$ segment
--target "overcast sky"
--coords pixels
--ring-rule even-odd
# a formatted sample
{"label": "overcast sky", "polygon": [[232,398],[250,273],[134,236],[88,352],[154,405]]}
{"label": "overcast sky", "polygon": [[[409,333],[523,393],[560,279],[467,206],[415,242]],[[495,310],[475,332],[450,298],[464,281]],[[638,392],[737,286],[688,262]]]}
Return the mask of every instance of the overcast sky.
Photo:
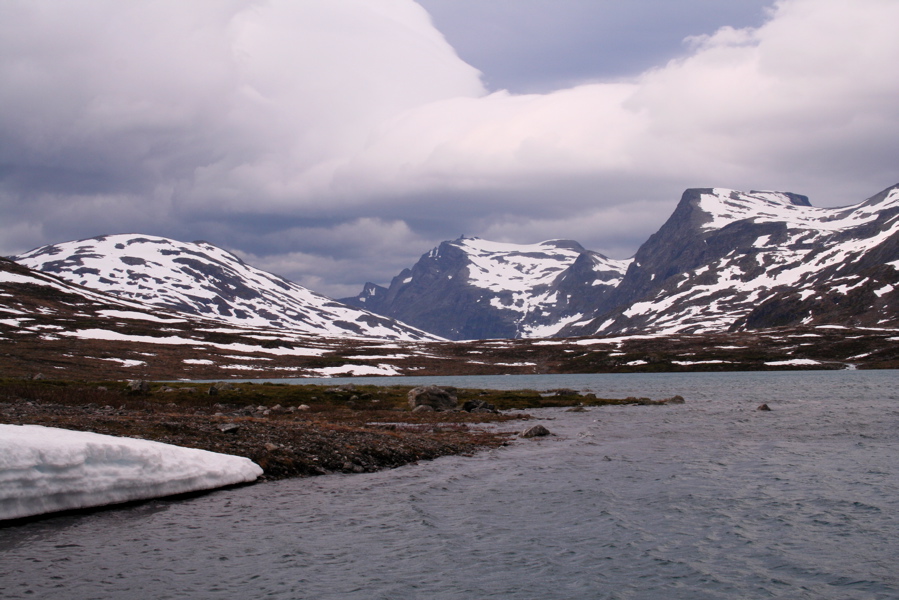
{"label": "overcast sky", "polygon": [[2,0],[0,15],[0,254],[15,254],[43,244],[113,233],[141,232],[188,241],[204,239],[235,252],[250,263],[335,297],[356,294],[367,279],[382,284],[441,241],[465,235],[522,244],[567,237],[614,258],[626,258],[667,219],[687,187],[784,190],[807,194],[817,207],[853,204],[899,181],[899,3],[895,0],[292,0],[69,0]]}

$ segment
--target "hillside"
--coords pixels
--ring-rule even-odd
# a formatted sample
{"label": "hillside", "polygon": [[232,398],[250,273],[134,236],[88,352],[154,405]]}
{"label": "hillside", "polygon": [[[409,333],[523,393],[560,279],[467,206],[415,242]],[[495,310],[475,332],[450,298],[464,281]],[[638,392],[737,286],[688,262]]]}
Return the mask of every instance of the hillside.
{"label": "hillside", "polygon": [[232,326],[274,328],[300,334],[334,337],[353,337],[413,341],[439,338],[390,319],[342,304],[280,277],[248,265],[234,255],[206,242],[187,243],[154,236],[121,234],[44,246],[11,258],[20,264],[114,296],[188,315],[207,317]]}

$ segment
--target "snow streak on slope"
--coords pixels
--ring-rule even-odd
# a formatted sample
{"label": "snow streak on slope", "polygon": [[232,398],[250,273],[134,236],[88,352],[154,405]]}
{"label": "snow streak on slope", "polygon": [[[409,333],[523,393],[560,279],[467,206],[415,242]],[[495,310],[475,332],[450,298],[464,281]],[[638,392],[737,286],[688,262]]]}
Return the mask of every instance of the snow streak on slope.
{"label": "snow streak on slope", "polygon": [[0,425],[0,520],[19,518],[52,512],[98,506],[204,490],[256,480],[263,472],[259,466],[246,458],[138,439],[126,438],[33,425]]}
{"label": "snow streak on slope", "polygon": [[708,193],[701,194],[700,208],[709,216],[710,221],[703,226],[703,231],[710,231],[720,229],[736,221],[747,220],[756,223],[786,223],[790,228],[820,231],[835,231],[857,226],[875,220],[882,210],[897,203],[896,190],[890,192],[883,201],[874,203],[867,201],[858,205],[839,208],[819,208],[809,205],[805,197],[781,192],[773,192],[755,191],[748,193],[722,188],[714,188]]}
{"label": "snow streak on slope", "polygon": [[35,269],[55,274],[76,283],[121,297],[184,313],[203,316],[243,327],[275,328],[296,332],[336,337],[364,337],[404,340],[437,339],[427,334],[389,319],[341,304],[294,283],[247,265],[234,255],[205,242],[184,243],[160,237],[141,235],[112,235],[42,247],[14,258],[18,262]]}

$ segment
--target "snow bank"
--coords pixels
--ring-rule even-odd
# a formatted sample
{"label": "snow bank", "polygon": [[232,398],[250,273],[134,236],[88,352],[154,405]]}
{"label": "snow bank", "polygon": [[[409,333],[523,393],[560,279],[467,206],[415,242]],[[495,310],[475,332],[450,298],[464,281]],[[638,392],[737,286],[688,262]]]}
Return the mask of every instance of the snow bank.
{"label": "snow bank", "polygon": [[17,518],[64,510],[97,506],[216,488],[222,486],[253,481],[262,474],[262,469],[249,459],[144,440],[118,437],[33,425],[0,425],[0,520]]}

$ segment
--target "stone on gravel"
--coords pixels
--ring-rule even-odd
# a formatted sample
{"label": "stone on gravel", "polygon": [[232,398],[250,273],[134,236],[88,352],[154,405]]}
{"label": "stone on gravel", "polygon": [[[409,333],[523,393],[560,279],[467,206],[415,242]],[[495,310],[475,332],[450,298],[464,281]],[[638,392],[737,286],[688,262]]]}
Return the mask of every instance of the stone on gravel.
{"label": "stone on gravel", "polygon": [[457,397],[453,395],[447,390],[432,385],[430,386],[416,387],[408,392],[408,398],[410,407],[414,408],[424,405],[429,406],[437,411],[451,410],[457,408]]}
{"label": "stone on gravel", "polygon": [[147,393],[150,389],[150,385],[148,381],[142,380],[127,380],[126,391],[140,393]]}
{"label": "stone on gravel", "polygon": [[496,407],[492,404],[480,399],[466,401],[462,406],[462,410],[473,413],[497,413]]}

